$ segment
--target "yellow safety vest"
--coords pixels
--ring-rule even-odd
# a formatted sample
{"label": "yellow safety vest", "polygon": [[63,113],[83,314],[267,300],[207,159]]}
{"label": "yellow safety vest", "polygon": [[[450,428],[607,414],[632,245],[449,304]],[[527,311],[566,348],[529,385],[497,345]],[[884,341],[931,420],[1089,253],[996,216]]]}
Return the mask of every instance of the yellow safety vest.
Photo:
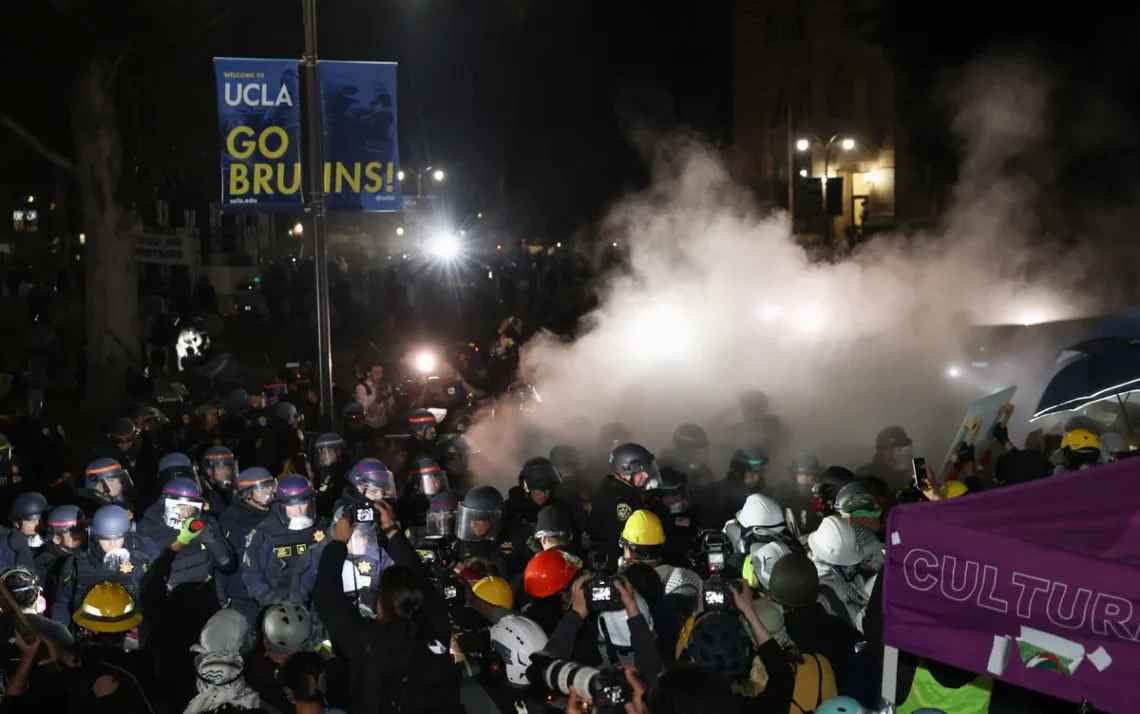
{"label": "yellow safety vest", "polygon": [[988,714],[993,685],[992,677],[980,676],[959,688],[948,688],[938,683],[928,669],[923,660],[916,669],[912,686],[905,699],[896,710],[896,714],[912,714],[916,711],[926,708],[938,709],[955,714]]}

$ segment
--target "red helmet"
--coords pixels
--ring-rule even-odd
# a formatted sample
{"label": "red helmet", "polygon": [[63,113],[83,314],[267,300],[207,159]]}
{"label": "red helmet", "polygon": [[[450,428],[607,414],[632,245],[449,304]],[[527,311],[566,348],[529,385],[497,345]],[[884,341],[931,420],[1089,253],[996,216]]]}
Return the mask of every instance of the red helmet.
{"label": "red helmet", "polygon": [[524,589],[529,596],[536,598],[545,598],[557,594],[569,586],[581,568],[581,561],[572,555],[553,548],[537,554],[527,564],[524,575]]}

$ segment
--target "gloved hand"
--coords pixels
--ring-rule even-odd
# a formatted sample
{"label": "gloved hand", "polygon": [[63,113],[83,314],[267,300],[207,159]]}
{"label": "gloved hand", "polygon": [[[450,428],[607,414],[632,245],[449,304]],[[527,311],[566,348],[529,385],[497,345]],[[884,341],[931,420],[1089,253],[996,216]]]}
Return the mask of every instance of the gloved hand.
{"label": "gloved hand", "polygon": [[202,529],[195,531],[191,529],[191,525],[198,519],[190,518],[183,521],[180,531],[176,540],[184,546],[188,545],[202,534],[206,529],[204,522],[201,523]]}
{"label": "gloved hand", "polygon": [[973,463],[975,459],[975,450],[972,444],[963,441],[959,445],[955,457],[955,464],[959,469],[969,463]]}
{"label": "gloved hand", "polygon": [[1009,441],[1009,436],[1008,427],[1000,421],[995,423],[992,432],[992,436],[999,444],[1003,445]]}

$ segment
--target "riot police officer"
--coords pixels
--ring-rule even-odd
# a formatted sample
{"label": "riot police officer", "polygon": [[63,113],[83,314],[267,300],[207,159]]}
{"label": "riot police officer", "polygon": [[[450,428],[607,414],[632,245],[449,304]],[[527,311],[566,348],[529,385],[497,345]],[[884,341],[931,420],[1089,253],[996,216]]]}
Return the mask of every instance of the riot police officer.
{"label": "riot police officer", "polygon": [[114,460],[131,473],[139,488],[146,490],[156,477],[158,462],[162,455],[155,444],[141,432],[135,422],[127,417],[120,417],[112,422],[108,435],[108,443],[100,456]]}
{"label": "riot police officer", "polygon": [[182,453],[175,452],[163,455],[158,463],[157,475],[160,488],[173,478],[180,477],[190,477],[197,481],[197,468],[188,456]]}
{"label": "riot police officer", "polygon": [[[736,449],[733,453],[724,480],[714,485],[706,504],[712,511],[710,518],[710,523],[722,523],[732,518],[749,495],[756,493],[767,493],[767,485],[766,478],[770,463],[767,453],[760,445],[752,445]],[[706,502],[698,493],[698,502]]]}
{"label": "riot police officer", "polygon": [[442,435],[437,438],[434,453],[435,460],[447,474],[450,486],[464,491],[470,481],[470,456],[480,453],[480,449],[464,434],[455,432]]}
{"label": "riot police officer", "polygon": [[678,567],[688,565],[687,554],[701,530],[702,521],[699,509],[693,505],[686,474],[669,467],[665,467],[661,469],[661,482],[658,489],[648,492],[645,499],[648,510],[658,517],[662,526],[665,538],[662,550],[662,559],[664,563]]}
{"label": "riot police officer", "polygon": [[213,446],[204,451],[201,467],[203,494],[210,510],[217,514],[222,514],[234,499],[234,484],[239,471],[239,465],[232,451],[226,446]]}
{"label": "riot police officer", "polygon": [[[534,457],[525,462],[518,476],[519,484],[509,490],[505,508],[505,531],[512,544],[513,553],[526,560],[541,550],[534,537],[539,512],[547,506],[564,511],[572,523],[574,515],[569,506],[557,498],[556,492],[562,481],[562,477],[550,460],[543,457]],[[518,569],[526,567],[524,561]]]}
{"label": "riot police officer", "polygon": [[131,475],[118,461],[107,457],[99,457],[86,466],[84,487],[78,491],[77,498],[85,512],[94,512],[104,505],[117,505],[124,508],[130,520],[134,518],[134,505],[137,495]]}
{"label": "riot police officer", "polygon": [[508,559],[512,551],[511,542],[500,542],[504,503],[501,493],[492,486],[482,485],[471,489],[460,503],[457,511],[456,532],[458,540],[456,544],[456,558],[460,560],[473,557],[487,560],[498,572],[494,573],[509,581],[515,574]]}
{"label": "riot police officer", "polygon": [[[252,532],[266,517],[276,492],[277,482],[265,468],[253,467],[240,472],[236,481],[236,497],[220,518],[220,525],[239,562],[243,557]],[[255,622],[260,608],[255,600],[251,599],[240,568],[226,577],[226,593],[231,606],[243,614],[251,625]]]}
{"label": "riot police officer", "polygon": [[88,548],[68,558],[62,567],[59,584],[51,612],[52,619],[63,624],[70,623],[70,614],[76,610],[89,590],[99,582],[108,581],[119,584],[137,598],[143,575],[154,558],[139,547],[142,542],[131,533],[131,519],[122,507],[107,504],[95,512],[90,525]]}
{"label": "riot police officer", "polygon": [[169,589],[183,583],[205,582],[234,572],[238,566],[233,551],[226,539],[219,536],[221,529],[214,517],[203,512],[204,501],[201,489],[197,482],[188,478],[177,477],[164,485],[161,498],[146,510],[138,526],[139,534],[150,539],[161,549],[169,548],[178,537],[187,518],[202,521],[203,527],[194,541],[180,549],[175,556],[167,582]]}
{"label": "riot police officer", "polygon": [[320,548],[327,538],[327,523],[316,515],[315,494],[306,477],[291,473],[280,479],[269,513],[248,536],[241,568],[242,576],[250,595],[262,607],[288,599],[307,606],[316,575]]}
{"label": "riot police officer", "polygon": [[337,495],[336,486],[342,482],[348,471],[348,464],[345,457],[346,441],[336,433],[321,434],[314,442],[313,475],[313,486],[318,495],[318,511],[323,514],[327,513]]}
{"label": "riot police officer", "polygon": [[415,409],[408,415],[408,425],[410,436],[407,443],[407,463],[411,464],[424,457],[431,457],[435,448],[437,432],[437,421],[433,413],[426,409]]}
{"label": "riot police officer", "polygon": [[661,462],[686,475],[688,482],[697,487],[712,483],[716,479],[709,465],[709,439],[703,427],[695,423],[685,423],[677,427],[672,436],[672,448],[662,456]]}
{"label": "riot police officer", "polygon": [[308,461],[304,444],[304,435],[300,428],[299,416],[296,406],[289,402],[278,401],[271,408],[271,413],[262,434],[262,443],[259,456],[260,462],[273,473],[284,474],[296,473],[309,474]]}
{"label": "riot police officer", "polygon": [[420,548],[422,544],[433,541],[441,545],[449,554],[452,550],[456,539],[456,519],[459,502],[458,497],[452,492],[443,492],[432,496],[426,516],[424,525],[407,527],[406,535],[415,548]]}
{"label": "riot police officer", "polygon": [[43,536],[44,526],[43,517],[50,511],[51,507],[44,496],[37,492],[31,491],[19,495],[14,501],[9,511],[9,518],[15,530],[23,535],[34,558],[45,543]]}
{"label": "riot police officer", "polygon": [[64,505],[51,510],[47,517],[47,533],[49,537],[35,558],[36,569],[43,585],[45,598],[48,603],[54,602],[62,567],[67,558],[84,549],[87,543],[86,518],[83,512],[75,505]]}
{"label": "riot police officer", "polygon": [[347,553],[342,580],[345,593],[351,596],[358,605],[374,610],[380,575],[393,562],[381,546],[376,526],[374,504],[383,501],[395,502],[394,477],[384,464],[375,459],[364,459],[356,464],[348,474],[349,485],[337,502],[336,519],[349,519],[353,524],[353,532],[347,544]]}
{"label": "riot police officer", "polygon": [[635,511],[642,507],[644,493],[660,486],[660,476],[655,456],[644,447],[635,443],[625,443],[614,448],[610,458],[611,475],[606,476],[601,485],[591,513],[589,532],[591,547],[603,547],[615,560],[619,554],[618,541],[626,520]]}
{"label": "riot police officer", "polygon": [[424,525],[431,499],[435,495],[449,490],[447,475],[433,458],[422,458],[410,465],[407,479],[396,505],[396,510],[399,521],[407,527]]}

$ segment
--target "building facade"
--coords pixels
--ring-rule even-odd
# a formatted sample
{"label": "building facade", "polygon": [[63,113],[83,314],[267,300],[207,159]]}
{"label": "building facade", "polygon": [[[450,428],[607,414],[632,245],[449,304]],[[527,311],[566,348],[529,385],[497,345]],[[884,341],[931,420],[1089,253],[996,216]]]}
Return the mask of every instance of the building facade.
{"label": "building facade", "polygon": [[[888,53],[875,40],[880,20],[882,0],[733,0],[734,149],[733,168],[740,180],[753,188],[762,201],[785,209],[793,203],[796,231],[840,238],[896,225],[896,75]],[[824,206],[829,203],[833,216],[828,224]],[[820,185],[823,176],[843,181],[833,181]]]}

